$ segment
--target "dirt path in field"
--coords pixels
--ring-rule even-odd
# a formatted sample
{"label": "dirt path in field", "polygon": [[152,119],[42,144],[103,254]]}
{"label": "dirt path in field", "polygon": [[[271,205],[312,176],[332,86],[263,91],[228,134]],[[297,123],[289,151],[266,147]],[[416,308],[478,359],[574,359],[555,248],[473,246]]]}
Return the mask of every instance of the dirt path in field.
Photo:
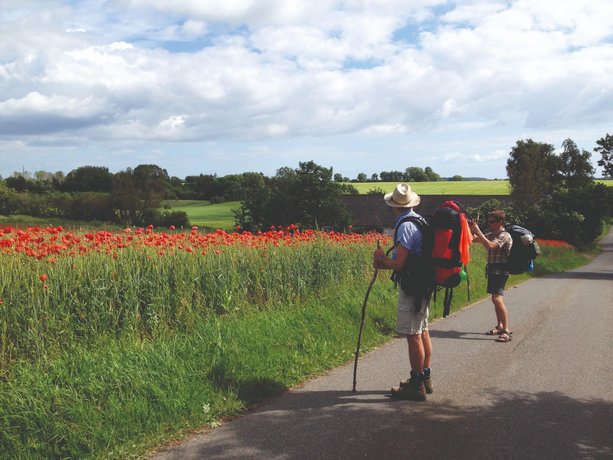
{"label": "dirt path in field", "polygon": [[256,409],[212,431],[155,455],[153,459],[254,459],[453,458],[488,459],[500,457],[530,459],[589,458],[613,458],[613,287],[613,231],[602,243],[603,252],[588,265],[574,271],[533,279],[511,289],[505,295],[514,333],[512,342],[502,345],[483,333],[494,325],[493,308],[489,300],[481,301],[431,326],[434,350],[433,373],[434,393],[423,403],[389,400],[389,388],[407,377],[406,341],[399,338],[359,359],[357,393],[351,393],[353,370],[352,362],[262,405]]}

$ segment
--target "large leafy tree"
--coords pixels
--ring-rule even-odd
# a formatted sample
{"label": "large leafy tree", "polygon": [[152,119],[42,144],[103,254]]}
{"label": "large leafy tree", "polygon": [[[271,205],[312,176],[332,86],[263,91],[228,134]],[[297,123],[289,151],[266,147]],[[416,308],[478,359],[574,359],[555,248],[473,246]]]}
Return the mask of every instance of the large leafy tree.
{"label": "large leafy tree", "polygon": [[131,224],[139,223],[142,216],[142,211],[139,207],[137,196],[137,186],[134,180],[132,169],[128,168],[127,170],[116,173],[113,177],[112,191],[111,195],[112,199],[113,207],[116,211],[117,217],[122,223]]}
{"label": "large leafy tree", "polygon": [[219,178],[217,192],[213,197],[217,201],[231,201],[240,200],[243,195],[243,188],[244,174],[239,174],[227,175]]}
{"label": "large leafy tree", "polygon": [[400,182],[405,180],[405,173],[401,171],[382,171],[379,175],[380,180],[384,182]]}
{"label": "large leafy tree", "polygon": [[187,176],[185,179],[185,184],[194,194],[194,196],[201,200],[209,200],[217,194],[217,185],[218,179],[216,175],[205,175],[201,174],[197,176]]}
{"label": "large leafy tree", "polygon": [[349,224],[349,214],[340,200],[340,196],[344,190],[340,183],[334,182],[332,168],[326,168],[310,161],[299,163],[299,167],[295,169],[287,167],[280,168],[274,176],[267,181],[264,177],[253,176],[244,181],[244,196],[241,209],[235,216],[238,223],[246,228],[263,228],[273,225],[282,225],[297,224],[311,228],[325,226],[341,226]]}
{"label": "large leafy tree", "polygon": [[591,163],[591,153],[585,150],[580,151],[575,142],[570,139],[566,139],[562,144],[563,150],[560,156],[560,171],[564,179],[567,188],[572,190],[584,187],[591,183],[593,180],[594,169]]}
{"label": "large leafy tree", "polygon": [[270,190],[269,199],[266,205],[266,225],[282,225],[295,224],[300,222],[299,217],[300,213],[298,207],[298,196],[301,192],[298,187],[298,179],[296,170],[289,167],[283,167],[278,169],[276,175],[272,177],[269,184]]}
{"label": "large leafy tree", "polygon": [[594,151],[601,154],[601,158],[598,162],[599,166],[603,167],[604,172],[605,176],[613,177],[613,136],[607,133],[605,136],[597,141],[596,142],[598,146],[594,148]]}
{"label": "large leafy tree", "polygon": [[405,177],[402,179],[411,182],[425,182],[429,180],[428,174],[425,172],[423,168],[417,167],[408,167],[405,171]]}
{"label": "large leafy tree", "polygon": [[15,175],[6,178],[5,181],[7,187],[14,190],[18,192],[22,192],[26,190],[30,190],[30,186],[29,184],[34,181],[29,180],[23,175]]}
{"label": "large leafy tree", "polygon": [[531,139],[518,141],[511,151],[506,167],[511,189],[511,196],[516,206],[520,209],[525,209],[531,204],[549,195],[558,188],[561,182],[561,177],[559,171],[560,159],[554,153],[554,147],[550,144],[535,142]]}
{"label": "large leafy tree", "polygon": [[133,169],[133,176],[137,187],[138,197],[142,202],[142,208],[144,209],[160,207],[161,202],[166,196],[167,188],[169,180],[169,176],[165,170],[156,165],[148,164],[142,164]]}
{"label": "large leafy tree", "polygon": [[9,215],[14,213],[17,209],[18,200],[17,199],[17,192],[8,188],[1,180],[0,182],[0,215]]}
{"label": "large leafy tree", "polygon": [[247,230],[254,230],[262,228],[267,224],[267,208],[269,205],[271,191],[268,182],[268,178],[260,173],[243,173],[243,195],[240,209],[234,213],[236,223],[240,225]]}
{"label": "large leafy tree", "polygon": [[72,192],[104,192],[109,193],[112,188],[113,176],[106,167],[88,166],[83,166],[70,171],[66,176],[60,187],[63,191]]}
{"label": "large leafy tree", "polygon": [[332,180],[332,168],[325,168],[310,161],[299,163],[299,167],[296,171],[298,189],[299,193],[296,194],[296,201],[299,213],[299,221],[303,224],[316,227],[319,225],[332,225],[339,222],[343,214],[344,209],[339,199],[342,190]]}
{"label": "large leafy tree", "polygon": [[432,168],[428,166],[428,167],[425,168],[425,174],[427,175],[428,181],[439,181],[441,180],[440,175],[435,172],[434,172]]}
{"label": "large leafy tree", "polygon": [[139,165],[133,170],[129,168],[114,175],[112,191],[112,202],[119,218],[123,222],[134,224],[146,224],[145,219],[149,211],[159,208],[166,194],[169,177],[166,171],[156,165]]}

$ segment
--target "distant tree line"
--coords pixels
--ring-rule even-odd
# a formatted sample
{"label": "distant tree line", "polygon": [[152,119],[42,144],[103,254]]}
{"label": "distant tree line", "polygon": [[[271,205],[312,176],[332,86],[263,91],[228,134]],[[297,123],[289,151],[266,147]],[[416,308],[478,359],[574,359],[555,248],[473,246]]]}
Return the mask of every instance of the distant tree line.
{"label": "distant tree line", "polygon": [[295,170],[287,167],[279,169],[276,175],[269,178],[260,173],[251,172],[221,177],[209,175],[188,176],[184,179],[169,176],[165,170],[156,165],[142,165],[113,174],[106,167],[90,166],[79,167],[65,175],[61,172],[52,173],[41,171],[31,174],[26,172],[16,173],[0,182],[0,215],[24,214],[36,217],[51,217],[75,220],[97,220],[128,225],[189,226],[187,213],[164,211],[162,201],[172,199],[189,199],[213,202],[241,201],[242,205],[236,216],[236,223],[246,228],[258,229],[274,225],[300,224],[309,227],[337,225],[347,225],[350,219],[337,196],[344,193],[359,193],[351,184],[339,184],[332,181],[332,168],[325,168],[312,162],[305,162]]}
{"label": "distant tree line", "polygon": [[[420,167],[409,167],[404,170],[406,171],[382,171],[378,174],[374,173],[369,176],[365,173],[359,173],[354,181],[345,176],[339,173],[334,174],[333,178],[335,182],[423,182],[438,181],[442,180],[440,175],[434,172],[432,168],[428,166],[425,169]],[[454,176],[457,181],[462,176]]]}
{"label": "distant tree line", "polygon": [[[38,171],[33,174],[22,172],[0,181],[0,215],[23,214],[40,217],[54,217],[78,220],[97,220],[131,225],[188,226],[189,222],[185,213],[164,211],[163,200],[174,199],[206,200],[210,202],[241,201],[240,209],[235,213],[236,224],[245,229],[257,230],[279,225],[299,224],[305,227],[342,227],[350,224],[350,218],[339,197],[343,194],[358,192],[347,179],[327,168],[310,161],[299,163],[298,168],[282,167],[271,178],[255,172],[224,176],[199,174],[182,178],[169,176],[165,170],[156,165],[144,164],[113,174],[106,167],[90,166],[79,167],[67,174]],[[509,212],[540,236],[546,238],[558,238],[579,245],[590,246],[601,231],[604,216],[611,216],[612,189],[594,182],[590,153],[579,149],[571,139],[564,140],[560,154],[556,154],[553,145],[529,140],[519,140],[511,150],[507,164],[513,207]],[[430,168],[407,167],[404,171],[384,171],[370,176],[370,181],[395,182],[437,181],[442,178]],[[609,177],[613,175],[613,136],[608,134],[596,142],[595,152],[602,156],[598,163]],[[366,173],[359,173],[357,181],[367,180]],[[382,194],[383,189],[375,188],[371,193]],[[462,180],[462,176],[453,176],[450,180]]]}
{"label": "distant tree line", "polygon": [[0,214],[5,215],[23,214],[38,217],[52,217],[75,220],[94,220],[132,225],[152,224],[157,225],[185,225],[189,223],[186,214],[182,212],[164,212],[160,210],[161,203],[168,195],[170,180],[166,171],[158,166],[145,164],[114,174],[110,173],[107,167],[86,166],[77,168],[65,176],[61,173],[48,173],[40,171],[32,175],[25,173],[17,173],[0,183]]}

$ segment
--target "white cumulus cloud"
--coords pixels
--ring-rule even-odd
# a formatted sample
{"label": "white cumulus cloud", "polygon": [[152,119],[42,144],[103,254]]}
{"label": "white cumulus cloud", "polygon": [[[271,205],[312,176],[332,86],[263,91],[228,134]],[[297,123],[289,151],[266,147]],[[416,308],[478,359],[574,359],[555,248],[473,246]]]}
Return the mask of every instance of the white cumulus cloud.
{"label": "white cumulus cloud", "polygon": [[[563,139],[551,138],[552,132],[593,142],[606,133],[613,115],[613,25],[613,4],[607,0],[576,1],[564,0],[459,1],[429,0],[342,1],[272,0],[177,1],[139,0],[100,3],[43,0],[39,2],[3,2],[0,18],[0,152],[18,144],[35,159],[43,135],[57,145],[81,143],[84,159],[89,149],[163,152],[179,155],[184,144],[216,142],[217,152],[233,152],[238,144],[271,152],[282,138],[284,151],[311,152],[316,139],[324,150],[347,142],[347,137],[379,139],[400,155],[405,144],[454,136],[454,142],[430,147],[446,163],[493,165],[491,175],[502,176],[510,139],[529,133],[538,140],[559,144]],[[272,153],[266,156],[271,171],[283,165],[283,152],[274,166]],[[159,142],[177,143],[177,149],[160,149]],[[358,170],[347,151],[347,167]],[[343,158],[341,149],[333,157]]]}

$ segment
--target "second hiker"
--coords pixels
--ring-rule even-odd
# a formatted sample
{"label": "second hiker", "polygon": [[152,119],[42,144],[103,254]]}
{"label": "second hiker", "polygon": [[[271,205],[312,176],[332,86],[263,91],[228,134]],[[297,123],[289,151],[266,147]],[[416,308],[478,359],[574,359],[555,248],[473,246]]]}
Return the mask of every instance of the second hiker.
{"label": "second hiker", "polygon": [[488,221],[490,232],[484,235],[475,221],[471,222],[471,228],[475,241],[479,242],[488,250],[486,275],[487,279],[487,293],[491,294],[491,299],[494,306],[497,320],[496,326],[485,334],[490,335],[498,335],[496,342],[510,342],[512,333],[509,328],[508,312],[503,299],[504,290],[509,274],[507,263],[513,242],[511,235],[504,228],[506,216],[503,210],[489,212]]}
{"label": "second hiker", "polygon": [[[392,398],[419,401],[426,401],[426,393],[433,393],[430,372],[430,367],[432,352],[432,346],[428,329],[428,323],[429,305],[432,292],[428,291],[425,295],[408,295],[399,287],[397,309],[397,319],[396,332],[407,337],[410,369],[410,376],[408,380],[400,383],[400,387],[392,388],[391,393]],[[406,184],[398,184],[392,192],[385,195],[384,199],[387,205],[391,207],[396,216],[395,232],[396,236],[391,259],[387,257],[382,249],[377,249],[374,254],[374,264],[375,268],[395,270],[394,277],[404,267],[409,258],[421,255],[423,239],[423,235],[419,225],[414,219],[423,219],[412,208],[420,203],[420,197],[412,191],[410,186]]]}

